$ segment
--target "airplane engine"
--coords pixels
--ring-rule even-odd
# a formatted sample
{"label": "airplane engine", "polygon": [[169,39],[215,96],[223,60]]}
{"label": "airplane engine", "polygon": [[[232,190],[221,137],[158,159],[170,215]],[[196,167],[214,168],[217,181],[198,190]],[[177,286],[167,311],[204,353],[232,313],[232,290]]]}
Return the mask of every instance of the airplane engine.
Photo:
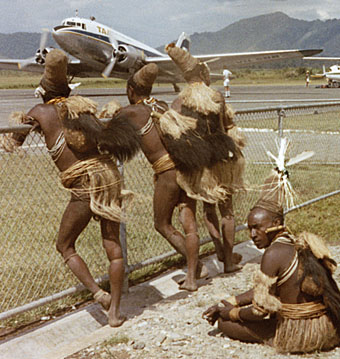
{"label": "airplane engine", "polygon": [[40,48],[36,51],[34,59],[35,62],[42,65],[45,63],[46,55],[54,48],[52,47],[45,47],[47,48],[40,49]]}
{"label": "airplane engine", "polygon": [[122,67],[128,69],[132,68],[136,68],[136,69],[140,67],[144,61],[145,55],[144,57],[144,52],[137,49],[131,46],[123,45],[119,45],[118,50],[119,56],[118,54],[117,64]]}

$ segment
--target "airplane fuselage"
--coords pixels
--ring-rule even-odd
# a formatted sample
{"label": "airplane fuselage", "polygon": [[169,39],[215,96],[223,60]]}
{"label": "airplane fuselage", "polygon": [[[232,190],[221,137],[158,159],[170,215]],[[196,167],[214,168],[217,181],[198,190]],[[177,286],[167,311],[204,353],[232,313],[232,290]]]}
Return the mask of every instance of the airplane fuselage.
{"label": "airplane fuselage", "polygon": [[54,39],[63,50],[79,60],[100,71],[108,64],[113,56],[115,50],[117,55],[115,71],[127,71],[131,68],[137,67],[144,60],[145,56],[152,57],[165,56],[155,49],[116,31],[109,27],[95,21],[94,18],[88,19],[76,17],[64,19],[61,25],[54,27],[52,34]]}
{"label": "airplane fuselage", "polygon": [[326,76],[329,79],[336,81],[340,81],[340,73],[327,73]]}
{"label": "airplane fuselage", "polygon": [[332,80],[334,82],[340,82],[340,66],[336,65],[333,65],[329,67],[331,71],[327,72],[324,72],[324,76],[329,80]]}

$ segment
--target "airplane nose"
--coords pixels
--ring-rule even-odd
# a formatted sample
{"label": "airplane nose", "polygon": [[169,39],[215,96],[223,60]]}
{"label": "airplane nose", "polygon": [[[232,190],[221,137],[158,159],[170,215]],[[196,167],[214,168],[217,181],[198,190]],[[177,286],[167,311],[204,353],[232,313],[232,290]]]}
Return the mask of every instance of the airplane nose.
{"label": "airplane nose", "polygon": [[65,33],[62,31],[61,26],[57,26],[52,29],[52,36],[54,40],[55,40],[58,45],[62,47],[64,42],[63,40]]}
{"label": "airplane nose", "polygon": [[57,36],[58,38],[58,33],[56,27],[52,29],[52,36],[56,41]]}

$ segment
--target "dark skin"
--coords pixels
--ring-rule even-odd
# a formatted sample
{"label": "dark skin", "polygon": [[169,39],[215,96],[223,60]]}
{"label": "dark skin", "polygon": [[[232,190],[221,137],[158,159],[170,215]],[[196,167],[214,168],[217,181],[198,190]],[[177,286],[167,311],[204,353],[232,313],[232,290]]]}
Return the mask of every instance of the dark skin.
{"label": "dark skin", "polygon": [[[94,294],[98,292],[100,288],[92,276],[86,264],[80,256],[76,254],[75,245],[76,241],[80,234],[86,227],[93,216],[90,206],[88,201],[81,200],[72,193],[71,198],[64,212],[60,225],[56,247],[66,261],[71,270],[74,274],[84,285],[89,290]],[[119,236],[119,223],[100,218],[100,223],[103,245],[110,263],[108,272],[111,291],[111,296],[107,296],[100,301],[104,308],[108,310],[108,319],[110,326],[116,327],[121,325],[126,318],[121,315],[119,310],[121,294],[124,276],[124,268],[122,251]],[[48,150],[52,147],[60,134],[62,129],[55,106],[51,104],[41,104],[32,108],[27,114],[34,119],[33,123],[38,123],[45,140]],[[67,144],[60,157],[55,163],[57,167],[60,171],[64,171],[77,161],[87,156],[85,156],[71,151]],[[21,136],[20,141],[22,145],[26,136]]]}
{"label": "dark skin", "polygon": [[[155,229],[175,248],[177,252],[186,257],[188,269],[184,282],[180,285],[180,289],[184,289],[190,291],[194,291],[198,288],[196,278],[205,275],[206,268],[201,265],[198,260],[199,240],[197,233],[197,227],[195,215],[195,209],[196,203],[187,197],[185,193],[178,185],[176,179],[176,169],[171,169],[157,175],[155,180],[153,201],[154,221]],[[117,116],[123,118],[127,121],[138,131],[146,124],[150,117],[151,109],[143,104],[137,104],[139,101],[149,97],[148,95],[140,95],[136,93],[133,87],[128,84],[127,89],[127,94],[131,105],[120,110]],[[149,132],[141,137],[141,148],[148,161],[152,164],[167,153],[155,126]],[[175,207],[180,204],[184,204],[187,211],[179,215],[186,235],[185,238],[172,224],[172,217]]]}
{"label": "dark skin", "polygon": [[[227,301],[222,301],[223,306],[215,305],[209,308],[203,313],[203,316],[212,326],[217,320],[219,329],[226,335],[231,338],[249,342],[263,342],[273,337],[275,334],[277,319],[273,317],[266,319],[262,316],[255,315],[252,310],[253,289],[246,292],[235,297],[241,309],[239,315],[243,322],[232,322],[229,316],[230,310],[235,307]],[[292,245],[281,243],[275,243],[271,244],[275,237],[280,234],[281,230],[266,233],[266,229],[276,227],[282,223],[282,219],[274,215],[270,212],[260,208],[254,208],[250,213],[248,217],[248,227],[250,232],[250,236],[257,248],[266,248],[261,261],[261,271],[269,277],[276,277],[282,274],[289,266],[292,261],[295,254],[295,249]],[[295,271],[293,275],[283,284],[279,287],[273,285],[271,289],[271,293],[280,299],[281,303],[289,303],[294,304],[307,302],[313,300],[309,296],[301,291],[298,279],[298,271]]]}
{"label": "dark skin", "polygon": [[[218,203],[218,207],[221,215],[221,222],[220,224],[216,211],[216,205],[207,202],[203,202],[204,221],[215,246],[217,256],[219,260],[223,262],[224,268],[224,273],[228,273],[233,272],[241,268],[234,263],[233,258],[233,248],[235,236],[235,223],[233,211],[232,196],[230,195],[222,202]],[[208,86],[210,85],[210,81],[209,77],[204,75],[205,74],[201,71],[187,80],[188,84],[192,84],[198,82],[203,82]],[[178,112],[181,113],[182,107],[182,102],[180,98],[176,98],[171,107]],[[226,132],[229,124],[225,116],[221,114],[221,122],[226,130]],[[225,103],[221,94],[221,103]],[[221,241],[221,232],[222,234],[222,244]]]}

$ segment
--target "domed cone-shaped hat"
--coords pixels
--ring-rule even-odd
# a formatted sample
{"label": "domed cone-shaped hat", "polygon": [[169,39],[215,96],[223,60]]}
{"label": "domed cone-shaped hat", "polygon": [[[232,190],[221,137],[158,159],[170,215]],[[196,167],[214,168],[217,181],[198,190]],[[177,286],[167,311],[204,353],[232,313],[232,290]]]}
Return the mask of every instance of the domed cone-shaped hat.
{"label": "domed cone-shaped hat", "polygon": [[191,71],[199,64],[199,60],[191,55],[189,52],[181,48],[177,47],[174,43],[169,43],[165,48],[165,50],[174,62],[180,69],[183,73],[190,71]]}
{"label": "domed cone-shaped hat", "polygon": [[70,89],[68,85],[67,75],[67,71],[68,59],[66,55],[62,50],[58,49],[52,49],[46,56],[44,72],[43,76],[40,82],[40,84],[46,92],[52,93],[55,97],[62,96],[66,97],[70,94]]}
{"label": "domed cone-shaped hat", "polygon": [[155,63],[151,63],[144,66],[133,75],[133,80],[136,84],[137,86],[142,87],[151,88],[156,79],[158,74],[158,67]]}

